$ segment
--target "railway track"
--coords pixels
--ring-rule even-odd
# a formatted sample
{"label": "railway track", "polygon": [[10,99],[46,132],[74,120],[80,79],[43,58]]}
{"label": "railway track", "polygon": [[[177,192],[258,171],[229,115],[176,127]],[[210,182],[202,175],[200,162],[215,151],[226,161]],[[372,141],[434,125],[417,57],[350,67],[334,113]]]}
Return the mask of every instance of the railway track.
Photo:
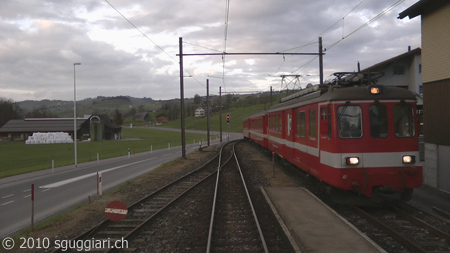
{"label": "railway track", "polygon": [[258,252],[269,252],[261,229],[243,176],[235,152],[235,145],[233,145],[233,154],[220,169],[216,177],[216,182],[211,219],[208,237],[208,243],[206,252],[225,252],[236,251],[243,252],[247,251]]}
{"label": "railway track", "polygon": [[450,234],[442,231],[441,230],[430,225],[426,222],[403,210],[398,206],[390,206],[382,209],[372,210],[356,208],[357,213],[376,225],[407,248],[412,252],[450,252]]}
{"label": "railway track", "polygon": [[[232,148],[227,148],[225,143],[220,149],[217,155],[212,159],[197,169],[167,184],[156,191],[144,197],[128,207],[128,212],[125,218],[121,221],[115,222],[106,219],[101,222],[87,231],[73,238],[72,241],[87,240],[94,238],[99,240],[106,239],[113,241],[117,240],[125,240],[130,241],[128,251],[132,251],[137,250],[132,242],[134,236],[139,233],[144,226],[154,220],[158,215],[162,213],[172,204],[195,187],[204,181],[217,173],[224,156]],[[95,249],[95,251],[108,252],[113,251],[113,249]],[[60,252],[60,249],[53,252]]]}

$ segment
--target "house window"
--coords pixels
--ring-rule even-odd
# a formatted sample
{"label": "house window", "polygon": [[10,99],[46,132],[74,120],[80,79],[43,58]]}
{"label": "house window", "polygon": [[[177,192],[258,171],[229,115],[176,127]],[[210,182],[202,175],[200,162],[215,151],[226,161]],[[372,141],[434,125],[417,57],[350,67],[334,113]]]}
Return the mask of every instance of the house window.
{"label": "house window", "polygon": [[405,66],[403,65],[394,65],[393,70],[393,75],[405,75]]}
{"label": "house window", "polygon": [[420,63],[418,67],[419,69],[419,75],[421,75],[422,71],[422,66]]}

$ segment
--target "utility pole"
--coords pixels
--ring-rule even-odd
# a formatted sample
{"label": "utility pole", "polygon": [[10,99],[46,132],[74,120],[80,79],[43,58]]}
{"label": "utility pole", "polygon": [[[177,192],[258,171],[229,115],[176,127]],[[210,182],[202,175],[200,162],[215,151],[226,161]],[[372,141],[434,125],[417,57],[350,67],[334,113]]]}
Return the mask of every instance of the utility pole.
{"label": "utility pole", "polygon": [[219,117],[220,119],[219,123],[220,127],[220,143],[222,143],[222,109],[221,94],[221,85],[219,88],[219,103],[220,115]]}
{"label": "utility pole", "polygon": [[209,79],[207,79],[207,87],[206,85],[207,91],[207,104],[206,108],[207,116],[207,142],[209,147],[210,145],[210,119],[209,98]]}
{"label": "utility pole", "polygon": [[272,92],[272,86],[270,86],[270,106],[272,106],[273,102],[272,94],[273,90]]}
{"label": "utility pole", "polygon": [[[183,54],[182,49],[182,37],[179,37],[179,54],[176,55],[180,57],[180,76],[181,112],[182,151],[182,157],[186,158],[185,143],[184,108],[184,103],[183,72],[183,56],[213,56],[215,55],[225,57],[223,56],[230,55],[275,55],[281,56],[290,55],[319,55],[320,73],[320,83],[323,84],[323,56],[324,54],[322,48],[322,39],[323,38],[319,37],[319,53],[289,53],[285,52],[265,53],[225,53],[227,52],[219,53],[213,53],[191,54]],[[220,142],[222,142],[222,115],[221,111],[222,107],[221,102],[221,86],[220,89],[220,94],[219,98],[220,110]]]}
{"label": "utility pole", "polygon": [[185,132],[184,103],[184,87],[183,60],[182,41],[182,37],[179,37],[179,46],[180,66],[180,96],[181,116],[181,128],[182,148],[182,157],[186,159],[186,150],[185,145],[186,147],[185,138]]}
{"label": "utility pole", "polygon": [[323,84],[323,52],[322,41],[322,37],[319,37],[319,69],[320,75],[319,73],[320,77],[320,84]]}

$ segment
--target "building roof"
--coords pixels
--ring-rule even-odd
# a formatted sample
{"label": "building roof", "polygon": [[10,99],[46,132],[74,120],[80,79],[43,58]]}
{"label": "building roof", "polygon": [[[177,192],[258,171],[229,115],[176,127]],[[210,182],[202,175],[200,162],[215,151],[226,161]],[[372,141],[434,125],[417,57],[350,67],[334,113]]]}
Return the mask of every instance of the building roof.
{"label": "building roof", "polygon": [[149,114],[147,113],[149,112],[140,112],[142,113],[137,113],[133,116],[138,117],[144,117]]}
{"label": "building roof", "polygon": [[[73,118],[29,118],[22,120],[10,120],[0,129],[0,133],[16,133],[39,132],[73,132],[74,126],[74,122]],[[106,127],[114,129],[120,129],[121,127],[114,123],[110,120],[100,116],[102,122]],[[76,127],[78,131],[85,122],[90,120],[91,117],[87,117],[83,118],[76,118]]]}
{"label": "building roof", "polygon": [[[74,126],[74,119],[53,119],[43,118],[41,119],[33,119],[15,120],[11,120],[6,123],[1,129],[0,127],[0,132],[17,132],[21,133],[26,132],[73,132]],[[88,118],[77,118],[76,123],[77,130],[79,130],[82,124],[88,120]]]}
{"label": "building roof", "polygon": [[441,7],[446,4],[450,3],[448,0],[421,0],[411,6],[407,9],[400,13],[399,14],[398,18],[401,19],[405,18],[407,15],[411,19],[417,16],[427,12],[431,12]]}
{"label": "building roof", "polygon": [[397,56],[384,61],[371,66],[360,71],[362,72],[366,72],[378,69],[385,66],[395,62],[399,60],[404,58],[409,57],[416,54],[421,54],[421,48],[417,48]]}

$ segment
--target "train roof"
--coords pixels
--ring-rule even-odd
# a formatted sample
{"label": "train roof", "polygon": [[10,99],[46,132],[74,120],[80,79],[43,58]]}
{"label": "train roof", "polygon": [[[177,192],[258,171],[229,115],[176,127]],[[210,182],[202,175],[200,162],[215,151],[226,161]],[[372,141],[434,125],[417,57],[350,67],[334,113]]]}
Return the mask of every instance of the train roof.
{"label": "train roof", "polygon": [[[379,85],[357,86],[346,87],[335,85],[315,85],[315,86],[302,90],[299,95],[295,96],[296,94],[291,95],[291,98],[270,108],[267,112],[277,111],[281,109],[290,108],[299,106],[311,103],[327,101],[335,101],[370,100],[388,100],[392,99],[403,100],[416,100],[415,94],[408,90],[403,88]],[[371,94],[370,90],[373,87],[377,87],[382,91],[378,94]]]}
{"label": "train roof", "polygon": [[247,120],[253,117],[260,117],[266,115],[267,111],[263,111],[259,112],[245,118],[243,119],[246,120]]}

